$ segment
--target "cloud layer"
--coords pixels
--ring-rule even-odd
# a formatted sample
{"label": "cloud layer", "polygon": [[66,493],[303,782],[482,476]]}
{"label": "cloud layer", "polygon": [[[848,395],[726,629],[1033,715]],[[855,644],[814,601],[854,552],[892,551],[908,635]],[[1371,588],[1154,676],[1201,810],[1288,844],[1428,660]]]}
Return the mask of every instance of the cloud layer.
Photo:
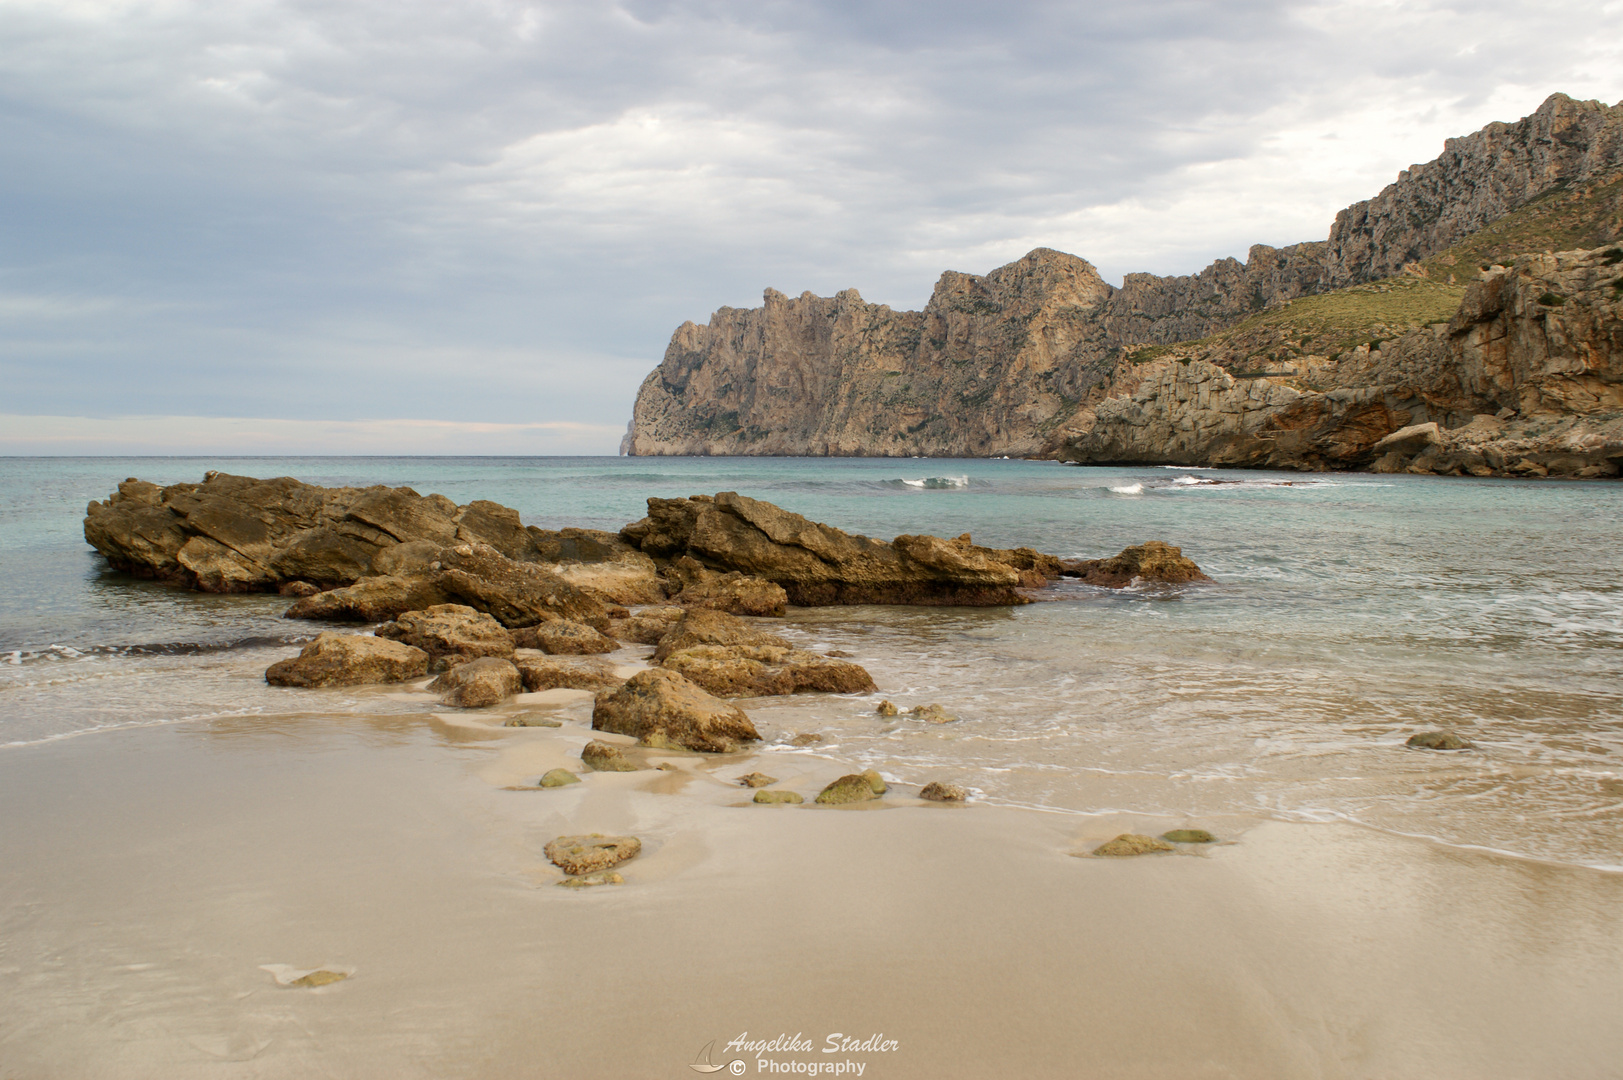
{"label": "cloud layer", "polygon": [[[246,417],[313,423],[317,447],[349,452],[388,427],[331,428],[338,421],[436,420],[445,452],[613,452],[637,386],[680,321],[758,301],[762,287],[824,293],[855,286],[870,300],[917,307],[943,268],[982,272],[1041,244],[1082,254],[1113,278],[1127,271],[1188,272],[1253,244],[1323,238],[1335,209],[1376,192],[1405,166],[1435,156],[1443,138],[1530,112],[1549,92],[1623,98],[1623,5],[1612,3],[1167,3],[545,2],[438,0],[201,3],[190,0],[0,0],[0,407],[6,414],[60,417]],[[123,419],[121,447],[192,424],[246,453],[269,429]],[[33,443],[13,423],[0,452],[98,452],[100,434],[68,428]],[[563,444],[520,434],[579,424]]]}

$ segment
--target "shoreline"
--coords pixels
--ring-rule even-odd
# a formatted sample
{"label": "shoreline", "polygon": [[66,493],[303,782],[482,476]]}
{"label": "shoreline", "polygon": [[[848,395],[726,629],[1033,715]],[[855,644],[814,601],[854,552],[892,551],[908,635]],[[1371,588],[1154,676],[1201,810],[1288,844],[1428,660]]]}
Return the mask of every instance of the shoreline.
{"label": "shoreline", "polygon": [[[1608,1018],[1623,1001],[1623,878],[1610,872],[1461,850],[1352,825],[1205,820],[1226,842],[1209,851],[1112,860],[1072,857],[1123,831],[1162,831],[1185,821],[924,803],[903,795],[846,808],[752,806],[730,777],[762,768],[809,795],[840,763],[767,749],[720,757],[649,752],[678,770],[587,774],[569,789],[508,791],[572,755],[593,733],[578,725],[520,729],[315,711],[133,730],[0,753],[0,807],[15,827],[0,842],[7,989],[0,1052],[14,1076],[280,1076],[299,1071],[347,1076],[678,1075],[714,1039],[717,1065],[735,1037],[882,1035],[900,1049],[866,1056],[865,1076],[989,1075],[1462,1077],[1603,1076],[1623,1047]],[[556,834],[629,831],[645,841],[619,886],[564,890],[539,849]],[[261,966],[353,968],[351,979],[317,989],[281,988]]]}

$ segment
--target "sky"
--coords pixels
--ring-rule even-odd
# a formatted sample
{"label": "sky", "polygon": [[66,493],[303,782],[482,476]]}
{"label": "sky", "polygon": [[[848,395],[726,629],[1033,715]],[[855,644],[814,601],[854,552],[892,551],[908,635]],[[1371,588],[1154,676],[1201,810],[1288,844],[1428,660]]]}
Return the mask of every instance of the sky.
{"label": "sky", "polygon": [[1336,210],[1377,193],[1405,167],[1437,156],[1444,139],[1528,114],[1553,91],[1614,103],[1623,98],[1623,1],[1383,0],[1092,3],[641,0],[587,3],[511,0],[0,0],[0,454],[614,454],[638,388],[680,323],[759,303],[764,288],[829,295],[845,287],[897,308],[920,308],[942,270],[983,273],[1042,245],[1086,257],[1113,283],[1125,272],[1190,273],[1254,245],[1324,239]]}

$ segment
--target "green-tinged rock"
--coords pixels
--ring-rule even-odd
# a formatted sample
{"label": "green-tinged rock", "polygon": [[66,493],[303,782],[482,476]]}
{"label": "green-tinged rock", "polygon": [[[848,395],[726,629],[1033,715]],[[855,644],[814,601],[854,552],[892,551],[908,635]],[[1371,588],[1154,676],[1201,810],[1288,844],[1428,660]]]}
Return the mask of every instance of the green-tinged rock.
{"label": "green-tinged rock", "polygon": [[549,788],[560,787],[580,783],[579,777],[563,768],[555,768],[543,775],[539,782],[539,786]]}
{"label": "green-tinged rock", "polygon": [[1154,837],[1140,834],[1123,834],[1094,849],[1093,854],[1097,856],[1116,857],[1133,856],[1156,852],[1164,852],[1176,850],[1172,845]]}
{"label": "green-tinged rock", "polygon": [[803,797],[796,792],[784,790],[768,790],[764,789],[756,791],[753,799],[754,803],[766,805],[783,804],[799,804],[804,802]]}
{"label": "green-tinged rock", "polygon": [[621,772],[638,770],[639,766],[627,759],[620,747],[597,740],[592,740],[582,749],[581,756],[584,763],[596,771],[610,771]]}
{"label": "green-tinged rock", "polygon": [[288,983],[287,986],[310,988],[319,987],[342,981],[348,978],[347,973],[321,969],[309,973]]}
{"label": "green-tinged rock", "polygon": [[1203,829],[1176,829],[1163,834],[1162,839],[1175,843],[1202,844],[1212,843],[1216,841],[1216,837],[1208,831]]}
{"label": "green-tinged rock", "polygon": [[827,805],[837,805],[872,800],[879,797],[867,774],[851,774],[841,777],[828,785],[815,799],[817,803]]}
{"label": "green-tinged rock", "polygon": [[876,770],[866,770],[861,774],[863,778],[867,780],[873,792],[877,795],[883,795],[887,790],[887,784]]}
{"label": "green-tinged rock", "polygon": [[737,778],[737,782],[746,787],[753,788],[761,788],[769,786],[777,782],[778,779],[759,772],[753,772]]}
{"label": "green-tinged rock", "polygon": [[558,728],[562,726],[562,722],[554,719],[548,719],[531,716],[519,716],[508,719],[503,726],[510,727],[535,727]]}
{"label": "green-tinged rock", "polygon": [[569,877],[556,884],[569,888],[583,888],[601,885],[619,885],[624,883],[623,876],[616,872],[609,871],[589,874],[576,877]]}
{"label": "green-tinged rock", "polygon": [[1406,742],[1407,747],[1434,750],[1460,750],[1473,748],[1471,743],[1450,732],[1440,731],[1428,731],[1413,735]]}
{"label": "green-tinged rock", "polygon": [[968,796],[967,790],[960,786],[934,781],[921,788],[920,797],[927,800],[946,802],[962,802],[967,800]]}
{"label": "green-tinged rock", "polygon": [[899,715],[899,708],[893,703],[887,699],[881,701],[874,711],[879,715],[886,717],[893,717]]}
{"label": "green-tinged rock", "polygon": [[606,870],[637,855],[641,848],[640,840],[634,837],[614,836],[594,833],[590,834],[559,837],[546,845],[544,851],[548,859],[572,876],[580,876]]}

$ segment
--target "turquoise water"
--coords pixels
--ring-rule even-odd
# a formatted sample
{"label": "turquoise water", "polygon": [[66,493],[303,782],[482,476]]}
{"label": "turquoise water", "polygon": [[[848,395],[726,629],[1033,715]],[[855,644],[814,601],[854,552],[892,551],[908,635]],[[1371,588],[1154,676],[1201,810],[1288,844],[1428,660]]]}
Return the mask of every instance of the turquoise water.
{"label": "turquoise water", "polygon": [[[887,538],[901,532],[970,533],[981,543],[1095,558],[1150,538],[1178,544],[1218,581],[1212,586],[1109,592],[1071,585],[1054,590],[1056,601],[1007,610],[827,609],[792,612],[785,633],[856,653],[888,696],[905,705],[935,700],[962,718],[946,727],[876,719],[869,699],[804,696],[749,706],[765,729],[824,733],[818,752],[860,760],[904,780],[950,775],[991,799],[1079,812],[1126,809],[1193,815],[1244,812],[1303,818],[1348,818],[1399,831],[1592,865],[1623,865],[1623,486],[1604,483],[1074,467],[1004,460],[354,458],[154,459],[0,459],[0,554],[8,571],[0,618],[0,744],[24,744],[127,726],[277,714],[309,702],[266,687],[257,674],[313,629],[279,619],[285,602],[273,597],[201,597],[111,573],[81,538],[83,507],[130,475],[162,483],[198,480],[207,469],[331,484],[404,484],[462,502],[486,497],[518,508],[527,524],[613,528],[642,515],[644,498],[737,490],[849,530]],[[1471,753],[1437,755],[1402,749],[1411,732],[1448,726],[1478,744]]]}

